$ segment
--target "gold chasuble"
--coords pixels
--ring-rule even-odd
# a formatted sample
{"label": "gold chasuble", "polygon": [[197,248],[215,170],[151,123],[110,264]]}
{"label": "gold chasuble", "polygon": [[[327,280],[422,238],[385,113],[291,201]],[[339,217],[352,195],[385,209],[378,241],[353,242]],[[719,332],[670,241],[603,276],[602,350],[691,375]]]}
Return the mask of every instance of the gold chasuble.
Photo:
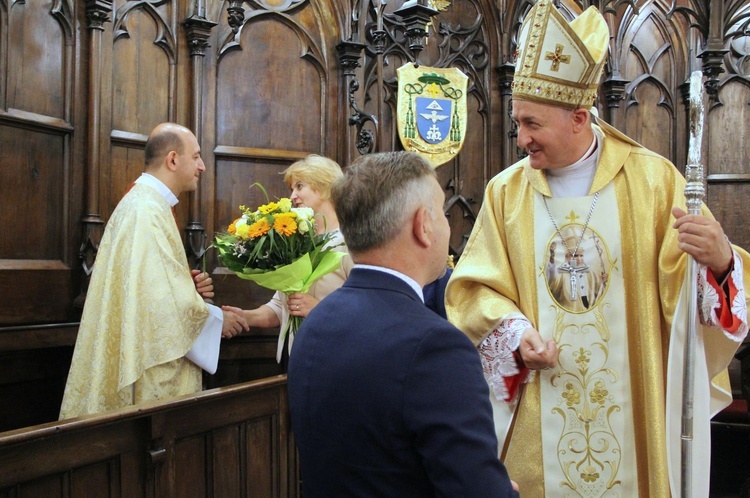
{"label": "gold chasuble", "polygon": [[[674,205],[685,209],[684,178],[666,159],[605,128],[595,127],[603,138],[595,177],[587,197],[552,198],[544,172],[532,169],[524,159],[490,180],[472,235],[447,287],[446,300],[448,319],[479,344],[505,319],[525,316],[546,340],[554,337],[559,351],[558,367],[531,374],[514,406],[492,396],[499,441],[506,443],[501,457],[524,497],[565,496],[670,497],[669,471],[680,473],[669,460],[668,446],[679,448],[680,408],[667,402],[670,388],[680,390],[681,377],[674,381],[675,366],[681,376],[680,360],[669,355],[673,326],[683,326],[684,314],[674,317],[682,289],[687,257],[678,248],[671,210]],[[700,454],[710,455],[709,418],[732,400],[725,369],[739,343],[719,328],[700,327],[704,370],[697,383],[696,412],[705,411],[703,418],[697,417],[695,447]],[[704,458],[694,480],[707,483],[708,467]],[[748,269],[748,254],[734,247]]]}
{"label": "gold chasuble", "polygon": [[195,289],[178,229],[169,204],[157,191],[149,186],[136,184],[118,204],[108,223],[100,245],[84,308],[60,415],[61,419],[106,411],[150,400],[162,399],[195,392],[202,389],[202,370],[184,357],[200,333],[209,315],[208,307]]}

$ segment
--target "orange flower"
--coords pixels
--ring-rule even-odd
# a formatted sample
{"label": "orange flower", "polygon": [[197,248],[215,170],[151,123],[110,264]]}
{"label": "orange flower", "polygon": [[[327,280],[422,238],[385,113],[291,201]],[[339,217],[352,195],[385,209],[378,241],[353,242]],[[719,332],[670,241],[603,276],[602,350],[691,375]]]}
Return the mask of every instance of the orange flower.
{"label": "orange flower", "polygon": [[293,217],[285,214],[273,217],[275,218],[273,227],[275,231],[281,235],[289,236],[295,233],[297,229],[297,225]]}
{"label": "orange flower", "polygon": [[261,236],[267,233],[271,228],[268,222],[265,218],[262,218],[249,226],[248,231],[248,235],[252,238],[256,238]]}
{"label": "orange flower", "polygon": [[236,232],[236,222],[239,220],[234,220],[228,227],[227,229],[228,233],[233,234],[237,233]]}

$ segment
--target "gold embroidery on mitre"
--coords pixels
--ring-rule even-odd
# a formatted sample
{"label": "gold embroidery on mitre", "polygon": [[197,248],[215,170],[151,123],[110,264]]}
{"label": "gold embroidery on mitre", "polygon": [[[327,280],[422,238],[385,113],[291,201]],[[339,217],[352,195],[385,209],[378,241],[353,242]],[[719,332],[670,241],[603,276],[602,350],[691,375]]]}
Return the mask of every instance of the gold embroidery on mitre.
{"label": "gold embroidery on mitre", "polygon": [[551,70],[554,71],[558,71],[561,63],[569,64],[571,57],[563,54],[564,46],[560,44],[556,44],[555,52],[547,52],[544,59],[552,61]]}
{"label": "gold embroidery on mitre", "polygon": [[531,9],[522,26],[519,38],[519,46],[512,89],[513,98],[528,100],[567,108],[590,107],[594,103],[605,62],[609,41],[609,32],[605,21],[597,9],[592,6],[569,24],[549,0],[541,0]]}

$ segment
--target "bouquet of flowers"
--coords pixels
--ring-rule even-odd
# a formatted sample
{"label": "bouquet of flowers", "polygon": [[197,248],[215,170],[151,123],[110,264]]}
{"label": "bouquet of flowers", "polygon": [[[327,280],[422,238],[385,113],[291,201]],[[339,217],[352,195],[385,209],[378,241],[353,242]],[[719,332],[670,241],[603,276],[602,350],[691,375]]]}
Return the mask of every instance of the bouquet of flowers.
{"label": "bouquet of flowers", "polygon": [[[263,287],[289,294],[295,292],[307,292],[317,279],[339,267],[341,259],[346,253],[333,250],[336,246],[329,244],[333,233],[316,234],[315,214],[311,208],[294,208],[289,198],[282,198],[275,202],[269,202],[254,210],[243,205],[239,207],[242,214],[230,224],[225,232],[216,234],[213,246],[218,250],[220,262],[241,278],[254,281]],[[295,333],[301,322],[301,317],[291,316],[286,330],[281,331],[282,341],[287,332]],[[253,184],[259,186],[268,199],[267,191],[259,184]]]}

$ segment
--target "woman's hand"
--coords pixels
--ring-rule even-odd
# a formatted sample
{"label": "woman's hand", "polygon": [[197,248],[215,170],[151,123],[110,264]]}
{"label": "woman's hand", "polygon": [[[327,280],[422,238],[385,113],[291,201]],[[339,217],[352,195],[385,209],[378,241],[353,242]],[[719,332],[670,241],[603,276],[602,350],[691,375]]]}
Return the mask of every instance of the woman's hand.
{"label": "woman's hand", "polygon": [[289,295],[287,302],[289,311],[291,315],[303,318],[307,317],[309,313],[320,301],[309,294],[296,292]]}

